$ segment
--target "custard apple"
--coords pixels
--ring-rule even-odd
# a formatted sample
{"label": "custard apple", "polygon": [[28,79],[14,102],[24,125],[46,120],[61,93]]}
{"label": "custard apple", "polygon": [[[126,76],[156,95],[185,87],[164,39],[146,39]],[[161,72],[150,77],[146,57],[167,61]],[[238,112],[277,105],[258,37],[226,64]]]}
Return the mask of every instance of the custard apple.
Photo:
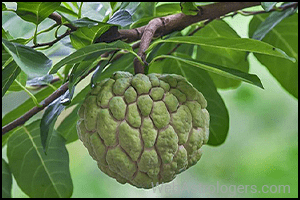
{"label": "custard apple", "polygon": [[206,109],[207,102],[202,94],[198,91],[182,76],[173,74],[139,74],[133,75],[127,72],[115,72],[112,76],[96,84],[87,96],[79,110],[80,119],[77,124],[78,135],[92,157],[97,163],[101,170],[121,183],[128,183],[139,188],[151,188],[163,183],[170,182],[175,176],[197,163],[202,154],[200,150],[201,146],[207,143],[209,134],[209,114]]}

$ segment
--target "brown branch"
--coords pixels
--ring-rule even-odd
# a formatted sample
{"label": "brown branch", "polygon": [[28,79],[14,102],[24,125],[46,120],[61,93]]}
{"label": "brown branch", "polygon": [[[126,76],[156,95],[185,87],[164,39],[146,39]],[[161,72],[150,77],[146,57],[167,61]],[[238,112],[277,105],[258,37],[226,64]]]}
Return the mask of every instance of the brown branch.
{"label": "brown branch", "polygon": [[[182,13],[175,14],[160,18],[163,20],[164,24],[159,27],[158,26],[154,35],[155,37],[159,36],[163,36],[175,31],[179,31],[194,23],[204,20],[218,18],[224,15],[235,11],[254,6],[260,5],[260,2],[220,2],[218,3],[210,4],[200,8],[201,13],[194,15],[186,15]],[[150,24],[134,29],[122,30],[118,30],[119,34],[114,34],[119,36],[117,37],[112,36],[109,40],[110,42],[118,40],[121,38],[123,39],[127,38],[127,42],[137,41],[141,38],[146,28]],[[148,23],[153,23],[152,20]],[[102,42],[106,42],[104,39]]]}
{"label": "brown branch", "polygon": [[48,18],[53,19],[58,25],[62,25],[66,26],[72,30],[70,31],[74,31],[78,29],[74,26],[70,24],[62,24],[61,16],[60,15],[56,13],[53,13],[49,15]]}
{"label": "brown branch", "polygon": [[[141,39],[140,47],[138,53],[138,57],[139,55],[144,62],[145,60],[145,52],[149,45],[157,29],[163,26],[164,24],[163,20],[160,18],[156,18],[152,20],[151,20],[145,28]],[[136,57],[134,60],[134,68],[135,74],[142,73],[144,74],[144,68],[143,63],[141,63]]]}
{"label": "brown branch", "polygon": [[[140,48],[138,54],[144,62],[145,58],[145,52],[156,33],[161,36],[166,35],[170,33],[175,31],[179,31],[194,23],[208,19],[214,19],[234,11],[253,6],[260,5],[260,2],[219,2],[221,3],[210,4],[199,9],[201,12],[196,15],[186,15],[182,13],[171,15],[164,17],[160,18],[156,18],[152,20],[145,26],[144,31],[141,38],[141,43]],[[135,58],[134,61],[134,65],[135,73],[144,73],[144,68],[143,63],[139,62],[139,60]]]}

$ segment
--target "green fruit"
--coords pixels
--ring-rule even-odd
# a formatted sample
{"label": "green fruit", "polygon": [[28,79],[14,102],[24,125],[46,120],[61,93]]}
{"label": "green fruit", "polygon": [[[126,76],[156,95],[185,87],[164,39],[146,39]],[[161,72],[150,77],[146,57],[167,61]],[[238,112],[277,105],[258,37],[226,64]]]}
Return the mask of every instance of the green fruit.
{"label": "green fruit", "polygon": [[176,175],[182,172],[198,162],[202,154],[200,150],[201,146],[207,143],[209,131],[209,114],[206,109],[207,103],[202,94],[198,91],[183,77],[175,74],[151,74],[147,75],[141,74],[133,75],[127,72],[115,72],[112,77],[97,83],[87,96],[79,111],[80,120],[78,121],[77,128],[79,137],[101,170],[121,183],[129,183],[139,188],[152,188],[159,184],[169,182],[174,179]]}

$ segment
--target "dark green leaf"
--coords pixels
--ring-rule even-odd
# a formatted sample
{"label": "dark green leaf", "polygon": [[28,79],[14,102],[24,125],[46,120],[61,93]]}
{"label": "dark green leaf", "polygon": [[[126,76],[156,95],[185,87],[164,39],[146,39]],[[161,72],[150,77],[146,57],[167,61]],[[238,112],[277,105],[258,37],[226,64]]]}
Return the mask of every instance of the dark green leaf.
{"label": "dark green leaf", "polygon": [[[69,91],[74,91],[75,87],[75,86],[83,75],[84,75],[95,65],[92,65],[94,61],[97,58],[93,58],[95,59],[92,59],[80,62],[81,63],[76,63],[73,68],[70,74],[69,82],[69,86],[68,84]],[[71,101],[71,99],[68,100]],[[69,101],[68,103],[70,103]]]}
{"label": "dark green leaf", "polygon": [[228,49],[247,52],[247,51],[257,53],[283,58],[290,60],[294,62],[296,58],[292,58],[287,55],[281,50],[267,43],[247,38],[231,38],[221,37],[211,38],[195,36],[183,36],[179,37],[173,37],[168,39],[162,40],[158,40],[152,43],[146,51],[146,53],[147,53],[152,50],[152,48],[156,45],[160,43],[167,42],[183,43],[200,45],[208,47],[211,47],[219,49]]}
{"label": "dark green leaf", "polygon": [[47,152],[49,143],[51,138],[53,134],[54,126],[55,123],[57,118],[63,110],[65,107],[61,102],[61,100],[65,99],[66,95],[68,95],[69,91],[66,92],[66,93],[55,100],[50,104],[49,105],[46,109],[41,120],[40,127],[40,132],[41,142],[43,149],[45,153]]}
{"label": "dark green leaf", "polygon": [[71,197],[73,190],[73,186],[69,168],[69,158],[67,150],[65,146],[65,139],[56,133],[54,133],[49,144],[50,145],[46,156],[42,149],[39,124],[40,124],[40,119],[26,126],[23,126],[18,129],[9,137],[7,147],[7,155],[10,169],[16,180],[18,185],[25,194],[32,198],[67,198]]}
{"label": "dark green leaf", "polygon": [[279,23],[284,19],[289,16],[295,13],[296,10],[294,8],[290,8],[282,11],[275,11],[270,14],[257,28],[253,34],[251,38],[259,40],[262,40],[265,36],[268,33]]}
{"label": "dark green leaf", "polygon": [[[289,55],[296,58],[297,62],[293,63],[281,58],[268,56],[266,55],[254,54],[257,59],[264,65],[265,65],[270,72],[277,80],[282,86],[286,90],[295,97],[298,98],[298,14],[296,13],[291,16],[284,19],[265,36],[262,41],[266,42],[272,45],[276,46],[284,51]],[[249,36],[251,37],[254,33],[257,28],[269,15],[269,14],[254,15],[249,25]]]}
{"label": "dark green leaf", "polygon": [[7,9],[7,8],[5,4],[3,2],[2,5],[2,11],[8,10]]}
{"label": "dark green leaf", "polygon": [[186,63],[173,59],[167,58],[162,61],[158,61],[156,64],[149,68],[149,73],[159,73],[164,74],[169,73],[169,74],[173,73],[178,74],[183,76],[199,91],[203,94],[207,101],[207,109],[210,115],[209,138],[208,144],[215,146],[222,144],[226,139],[229,127],[229,117],[227,109],[221,97],[217,91],[212,80],[206,71],[199,68],[193,67]]}
{"label": "dark green leaf", "polygon": [[104,23],[100,23],[99,21],[98,25],[92,27],[88,27],[93,24],[86,23],[85,26],[79,27],[75,32],[71,33],[70,37],[71,41],[71,45],[72,44],[74,48],[79,49],[92,44],[95,40],[97,38],[108,30],[112,25]]}
{"label": "dark green leaf", "polygon": [[77,105],[68,116],[65,117],[61,123],[57,128],[57,132],[65,138],[66,142],[66,144],[70,143],[78,139],[77,131],[76,126],[77,122],[79,119],[79,117],[77,113],[80,107],[80,105]]}
{"label": "dark green leaf", "polygon": [[278,3],[276,2],[261,2],[261,5],[264,10],[268,12],[269,11]]}
{"label": "dark green leaf", "polygon": [[11,85],[15,79],[19,74],[21,71],[21,70],[14,61],[12,62],[11,62],[3,69],[2,70],[2,98],[6,92]]}
{"label": "dark green leaf", "polygon": [[12,175],[10,171],[9,166],[6,161],[2,158],[2,198],[11,198],[12,182]]}
{"label": "dark green leaf", "polygon": [[[263,88],[262,84],[260,80],[256,75],[245,73],[241,71],[235,69],[231,69],[213,64],[195,60],[193,59],[184,58],[179,56],[181,54],[176,54],[176,56],[168,55],[164,55],[158,56],[153,59],[153,61],[160,58],[171,58],[187,64],[194,67],[203,69],[207,71],[215,73],[226,77],[231,78],[238,80],[244,81],[251,84],[255,85],[261,88]],[[151,62],[149,67],[151,68],[151,64],[155,66],[155,64]]]}
{"label": "dark green leaf", "polygon": [[80,62],[86,58],[88,56],[93,56],[88,58],[90,59],[93,57],[98,57],[103,53],[107,51],[122,49],[127,51],[132,52],[132,49],[130,45],[124,42],[120,41],[115,41],[117,42],[109,43],[99,43],[90,45],[80,49],[74,52],[57,63],[52,67],[49,73],[50,74],[56,73],[60,68],[66,64],[74,64]]}
{"label": "dark green leaf", "polygon": [[61,2],[17,2],[17,8],[16,12],[23,20],[34,23],[36,25],[37,25],[45,19],[59,7]]}
{"label": "dark green leaf", "polygon": [[27,46],[25,46],[21,44],[10,42],[4,39],[2,39],[2,43],[8,53],[12,56],[14,60],[21,69],[27,74],[29,78],[33,78],[38,76],[42,76],[46,75],[52,64],[52,61],[48,58],[42,53],[35,50]]}

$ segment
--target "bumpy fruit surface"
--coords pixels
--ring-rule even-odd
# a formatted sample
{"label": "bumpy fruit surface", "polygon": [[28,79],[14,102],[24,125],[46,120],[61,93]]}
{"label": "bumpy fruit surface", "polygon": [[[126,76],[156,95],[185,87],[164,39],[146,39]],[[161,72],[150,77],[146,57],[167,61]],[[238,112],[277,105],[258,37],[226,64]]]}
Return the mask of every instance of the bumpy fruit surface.
{"label": "bumpy fruit surface", "polygon": [[151,74],[147,75],[141,74],[133,75],[127,72],[115,72],[112,77],[104,80],[97,84],[86,97],[79,111],[80,120],[78,121],[77,128],[79,137],[101,170],[121,183],[129,183],[139,188],[152,188],[161,183],[169,182],[174,179],[176,175],[182,172],[198,162],[202,154],[200,150],[201,146],[208,142],[209,126],[209,114],[206,109],[207,103],[203,95],[181,76],[173,74]]}

